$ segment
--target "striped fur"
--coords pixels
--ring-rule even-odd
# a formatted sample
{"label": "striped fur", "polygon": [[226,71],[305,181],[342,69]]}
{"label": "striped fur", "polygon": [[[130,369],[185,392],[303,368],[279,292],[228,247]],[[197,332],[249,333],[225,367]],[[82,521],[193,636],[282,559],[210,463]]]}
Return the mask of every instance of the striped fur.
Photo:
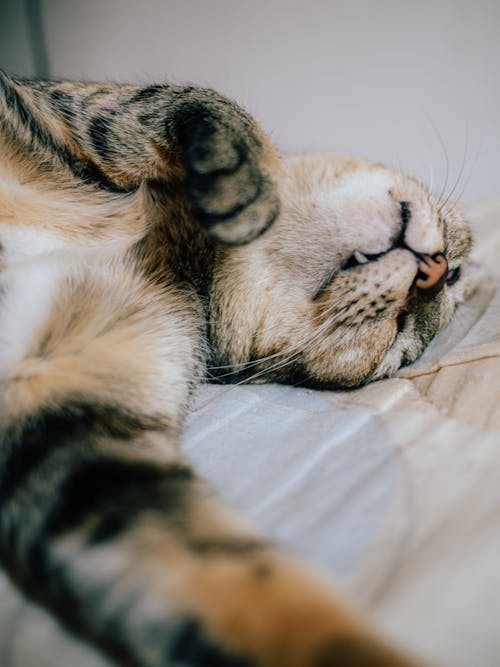
{"label": "striped fur", "polygon": [[[251,269],[260,271],[263,253],[279,266],[279,251],[272,247],[284,219],[261,237],[279,214],[281,200],[289,202],[279,155],[252,119],[234,103],[207,89],[155,85],[145,88],[115,85],[23,81],[0,73],[0,299],[2,338],[0,349],[0,560],[15,582],[34,599],[50,608],[69,629],[98,645],[122,665],[204,667],[409,667],[414,663],[387,646],[340,599],[331,585],[268,541],[223,505],[178,453],[178,439],[193,387],[205,375],[207,362],[244,363],[277,349],[280,338],[264,338],[277,329],[264,294],[273,293],[272,281],[256,296]],[[328,324],[322,309],[330,286],[319,273],[308,307],[316,323]],[[293,372],[321,384],[324,378],[304,352],[301,360],[294,359]],[[466,232],[447,242],[459,257],[469,251]],[[235,307],[230,284],[239,285],[239,302]],[[410,285],[418,269],[413,259],[408,273]],[[229,246],[258,238],[251,245],[233,249]],[[400,315],[393,305],[390,323]],[[271,378],[288,380],[276,370]]]}

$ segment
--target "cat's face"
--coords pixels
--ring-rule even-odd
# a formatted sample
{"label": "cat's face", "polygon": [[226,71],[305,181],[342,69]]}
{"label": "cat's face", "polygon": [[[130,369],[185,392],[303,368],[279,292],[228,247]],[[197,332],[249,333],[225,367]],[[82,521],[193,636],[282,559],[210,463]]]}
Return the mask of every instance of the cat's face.
{"label": "cat's face", "polygon": [[[274,225],[263,237],[244,247],[220,250],[213,295],[213,337],[220,352],[219,363],[232,364],[245,377],[263,381],[301,382],[315,386],[350,387],[391,374],[418,357],[439,329],[449,320],[457,305],[472,292],[474,280],[467,259],[471,245],[469,228],[460,213],[448,204],[440,210],[438,202],[422,185],[400,173],[365,161],[331,156],[310,156],[289,161],[283,189],[282,213]],[[441,253],[446,260],[442,279],[432,290],[418,287],[425,284],[422,259]],[[220,369],[213,372],[223,376],[227,371]]]}

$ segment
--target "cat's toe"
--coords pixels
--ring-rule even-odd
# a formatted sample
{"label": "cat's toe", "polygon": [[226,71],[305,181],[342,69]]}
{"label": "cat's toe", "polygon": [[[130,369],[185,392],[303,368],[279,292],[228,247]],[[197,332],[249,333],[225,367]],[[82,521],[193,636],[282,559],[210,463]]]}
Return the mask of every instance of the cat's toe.
{"label": "cat's toe", "polygon": [[279,202],[271,182],[263,177],[252,175],[250,169],[243,167],[231,177],[226,174],[217,174],[210,178],[192,177],[190,185],[194,206],[194,214],[211,235],[228,244],[240,244],[249,242],[264,233],[274,221],[279,212]]}
{"label": "cat's toe", "polygon": [[229,114],[210,112],[201,105],[198,109],[191,108],[188,120],[183,123],[180,135],[187,175],[186,183],[194,215],[211,235],[226,243],[236,244],[248,242],[263,233],[273,222],[279,211],[279,201],[274,183],[265,166],[265,150],[250,126]]}

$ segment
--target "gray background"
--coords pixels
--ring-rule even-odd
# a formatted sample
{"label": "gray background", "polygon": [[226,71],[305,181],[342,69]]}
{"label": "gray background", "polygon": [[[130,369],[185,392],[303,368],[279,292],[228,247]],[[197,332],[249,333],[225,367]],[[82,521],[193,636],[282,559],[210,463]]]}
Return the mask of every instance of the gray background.
{"label": "gray background", "polygon": [[496,0],[452,0],[409,2],[402,0],[283,0],[246,2],[238,0],[34,0],[16,1],[0,0],[0,65],[15,73],[106,80],[193,82],[213,86],[247,106],[285,152],[326,150],[358,154],[402,168],[430,184],[437,193],[454,190],[468,204],[492,199],[499,195],[500,111],[500,2]]}

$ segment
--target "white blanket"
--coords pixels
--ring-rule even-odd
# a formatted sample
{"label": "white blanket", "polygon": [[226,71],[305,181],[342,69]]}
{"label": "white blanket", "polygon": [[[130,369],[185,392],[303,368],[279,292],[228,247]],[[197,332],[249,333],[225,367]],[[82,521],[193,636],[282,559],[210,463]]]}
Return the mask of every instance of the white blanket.
{"label": "white blanket", "polygon": [[[350,392],[322,392],[279,386],[220,387],[204,386],[199,389],[183,444],[186,456],[219,488],[222,494],[246,512],[271,535],[331,574],[386,634],[418,654],[445,667],[498,667],[500,660],[500,283],[497,255],[500,251],[500,205],[475,210],[478,259],[489,267],[482,287],[438,336],[417,363],[401,371],[399,376]],[[106,663],[89,649],[64,635],[44,612],[25,602],[0,574],[0,667],[100,667]]]}

